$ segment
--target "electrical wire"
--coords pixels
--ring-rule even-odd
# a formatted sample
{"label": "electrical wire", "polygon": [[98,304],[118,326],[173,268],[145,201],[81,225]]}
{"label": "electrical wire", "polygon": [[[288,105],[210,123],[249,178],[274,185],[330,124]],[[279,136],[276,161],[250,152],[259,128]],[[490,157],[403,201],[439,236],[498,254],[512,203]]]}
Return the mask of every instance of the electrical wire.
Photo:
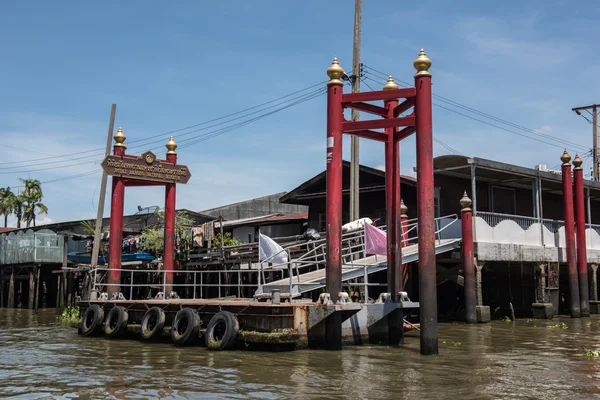
{"label": "electrical wire", "polygon": [[[264,118],[291,107],[302,103],[322,95],[326,92],[326,88],[320,88],[309,92],[275,104],[257,111],[234,118],[221,123],[198,129],[189,132],[179,137],[222,125],[234,121],[277,107],[279,107],[266,113],[261,114],[256,117],[242,121],[232,125],[227,126],[179,141],[179,148],[184,148],[192,145],[226,133]],[[58,169],[72,167],[93,163],[100,163],[102,160],[97,160],[89,161],[90,156],[85,156],[65,161],[62,163],[83,159],[87,159],[87,161],[62,165],[54,165],[61,162],[56,161],[36,164],[30,166],[41,165],[50,163],[54,166],[43,168],[0,172],[0,175],[7,174],[18,174]],[[165,150],[161,140],[150,142],[155,143],[160,142],[161,144],[152,148],[144,147],[150,143],[143,145],[145,150]],[[129,150],[143,147],[139,145],[133,146]],[[15,167],[6,167],[3,169],[13,168]]]}
{"label": "electrical wire", "polygon": [[[574,149],[588,150],[589,148],[573,142],[547,134],[543,132],[537,131],[506,120],[478,110],[455,101],[432,93],[432,97],[437,100],[469,112],[477,115],[511,127],[534,135],[543,137],[549,140],[555,141],[563,144],[557,147],[563,147],[566,145]],[[375,76],[379,75],[380,79],[387,79],[388,75],[380,71],[366,65],[365,68],[371,72]],[[401,80],[395,79],[398,82],[400,82],[408,86],[412,86],[409,83]],[[533,139],[548,144],[548,142],[542,141],[536,138]],[[514,133],[514,131],[508,130],[509,132]]]}
{"label": "electrical wire", "polygon": [[[245,113],[288,98],[316,87],[321,86],[328,81],[323,81],[304,88],[261,104],[213,119],[196,124],[141,139],[132,140],[127,143],[130,144],[144,142],[157,137],[179,132],[218,121],[234,116],[237,116],[241,113]],[[0,165],[11,164],[11,167],[0,167],[1,168],[15,168],[13,164],[24,164],[34,162],[49,160],[55,160],[60,158],[72,161],[78,159],[89,158],[89,155],[84,157],[72,158],[73,154],[63,154],[49,157],[24,160],[0,162]],[[100,148],[96,149],[88,150],[78,152],[78,155],[94,153],[102,153],[98,155],[103,155],[105,150],[104,148]],[[64,160],[63,160],[49,162],[49,163],[64,162]],[[42,165],[38,163],[27,166]],[[26,166],[15,167],[18,168],[22,168]],[[136,147],[141,147],[139,143]],[[273,106],[265,108],[272,108]]]}

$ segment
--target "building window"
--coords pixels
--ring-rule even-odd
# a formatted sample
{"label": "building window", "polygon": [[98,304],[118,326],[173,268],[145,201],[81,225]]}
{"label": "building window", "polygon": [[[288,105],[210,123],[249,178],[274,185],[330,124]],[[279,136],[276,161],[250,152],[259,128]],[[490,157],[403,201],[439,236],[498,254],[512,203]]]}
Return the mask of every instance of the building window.
{"label": "building window", "polygon": [[490,201],[490,208],[492,212],[512,215],[516,214],[516,198],[515,189],[503,187],[495,186],[491,186]]}

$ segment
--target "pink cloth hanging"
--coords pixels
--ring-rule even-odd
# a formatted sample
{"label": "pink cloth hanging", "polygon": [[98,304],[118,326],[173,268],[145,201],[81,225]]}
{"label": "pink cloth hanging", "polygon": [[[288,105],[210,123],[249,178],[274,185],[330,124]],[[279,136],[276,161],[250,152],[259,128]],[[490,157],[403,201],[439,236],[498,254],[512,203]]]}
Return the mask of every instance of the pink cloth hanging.
{"label": "pink cloth hanging", "polygon": [[387,254],[387,236],[386,232],[380,229],[369,224],[364,224],[365,236],[365,252],[368,254],[372,254],[386,256]]}

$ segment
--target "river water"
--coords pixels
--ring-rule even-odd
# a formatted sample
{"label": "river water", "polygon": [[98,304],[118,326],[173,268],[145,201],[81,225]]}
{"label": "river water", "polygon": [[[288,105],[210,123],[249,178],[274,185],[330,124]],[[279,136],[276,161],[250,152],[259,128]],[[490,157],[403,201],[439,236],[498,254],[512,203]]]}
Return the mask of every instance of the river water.
{"label": "river water", "polygon": [[[57,322],[54,310],[40,310],[37,315],[28,310],[0,309],[0,397],[31,399],[57,398],[180,399],[264,398],[319,399],[347,398],[352,399],[569,399],[600,398],[600,359],[577,355],[585,349],[600,349],[600,319],[520,320],[514,323],[499,321],[481,325],[439,324],[440,356],[419,356],[418,332],[410,332],[403,347],[351,346],[339,352],[304,350],[292,352],[252,352],[246,351],[212,352],[202,347],[176,347],[168,343],[147,344],[136,340],[113,340],[80,337],[74,329]],[[566,329],[549,327],[560,321],[568,325]]]}

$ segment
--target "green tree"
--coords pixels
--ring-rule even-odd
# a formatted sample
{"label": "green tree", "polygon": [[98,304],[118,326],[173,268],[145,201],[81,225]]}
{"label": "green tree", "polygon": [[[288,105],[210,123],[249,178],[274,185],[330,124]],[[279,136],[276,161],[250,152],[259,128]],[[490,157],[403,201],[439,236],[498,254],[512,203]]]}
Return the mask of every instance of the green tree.
{"label": "green tree", "polygon": [[41,202],[43,198],[43,194],[40,181],[35,179],[27,179],[19,178],[24,185],[24,189],[21,195],[24,201],[23,203],[22,210],[23,216],[26,222],[26,227],[30,227],[31,223],[36,227],[36,215],[49,213],[47,207]]}
{"label": "green tree", "polygon": [[21,228],[21,222],[23,218],[23,214],[25,205],[25,201],[23,196],[20,193],[19,195],[15,195],[13,201],[13,212],[15,215],[17,219],[17,228]]}
{"label": "green tree", "polygon": [[7,220],[9,215],[13,213],[14,209],[14,203],[16,198],[15,194],[11,190],[9,186],[5,188],[0,188],[0,215],[4,215],[4,227],[7,227]]}
{"label": "green tree", "polygon": [[[144,229],[141,236],[140,249],[158,256],[163,254],[164,250],[164,211],[157,211],[160,223],[157,226]],[[191,228],[194,220],[188,216],[186,212],[177,212],[175,224],[176,248],[179,254],[185,255],[189,254],[192,236],[191,233]]]}
{"label": "green tree", "polygon": [[[223,247],[234,246],[239,245],[240,243],[237,239],[233,238],[231,232],[226,232],[223,236]],[[221,234],[217,233],[214,238],[214,247],[219,248],[221,247]]]}

